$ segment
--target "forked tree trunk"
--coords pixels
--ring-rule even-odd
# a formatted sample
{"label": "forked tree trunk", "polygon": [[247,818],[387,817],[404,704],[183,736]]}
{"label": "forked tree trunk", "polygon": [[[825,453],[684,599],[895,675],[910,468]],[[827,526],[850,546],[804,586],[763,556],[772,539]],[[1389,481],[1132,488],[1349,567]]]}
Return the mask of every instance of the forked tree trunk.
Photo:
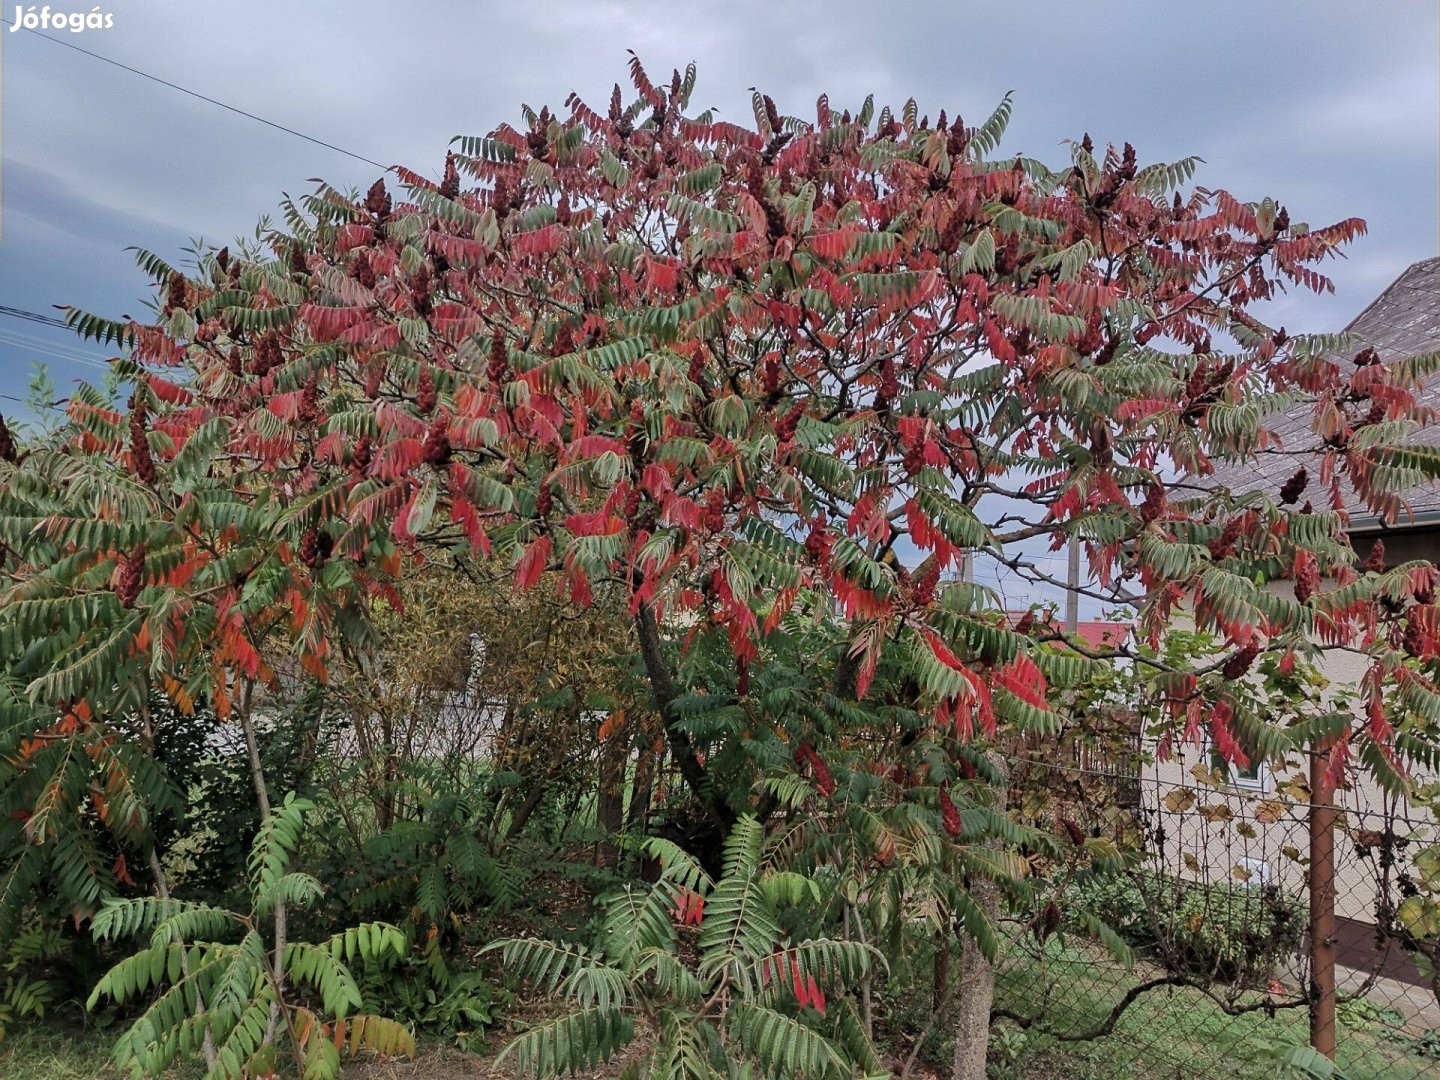
{"label": "forked tree trunk", "polygon": [[[962,952],[958,986],[954,995],[954,1054],[952,1064],[952,1080],[981,1080],[985,1079],[990,1020],[994,993],[994,969],[969,934],[962,934]],[[999,909],[999,889],[994,883],[982,879],[974,882],[969,890],[972,898],[985,912],[992,922],[996,921]],[[1003,809],[1007,800],[1008,772],[1004,759],[999,754],[990,754],[990,761],[1000,774],[999,809]],[[992,839],[986,844],[999,847],[999,841]]]}
{"label": "forked tree trunk", "polygon": [[718,857],[721,841],[735,823],[737,815],[721,795],[708,785],[705,770],[675,711],[675,702],[680,695],[665,659],[658,625],[651,605],[641,603],[637,609],[635,618],[640,650],[657,710],[660,716],[673,762],[687,786],[708,815],[712,833],[718,838],[710,854]]}

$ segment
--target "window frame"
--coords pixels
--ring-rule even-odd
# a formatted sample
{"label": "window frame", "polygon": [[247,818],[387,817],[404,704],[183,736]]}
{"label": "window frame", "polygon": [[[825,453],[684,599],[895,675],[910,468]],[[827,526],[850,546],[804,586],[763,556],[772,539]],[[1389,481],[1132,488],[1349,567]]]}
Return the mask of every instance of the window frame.
{"label": "window frame", "polygon": [[1271,772],[1268,762],[1261,761],[1254,766],[1256,773],[1253,777],[1245,776],[1233,762],[1225,760],[1214,746],[1210,737],[1206,735],[1203,746],[1204,759],[1212,768],[1223,772],[1227,779],[1227,786],[1236,791],[1263,794],[1269,793],[1273,789]]}

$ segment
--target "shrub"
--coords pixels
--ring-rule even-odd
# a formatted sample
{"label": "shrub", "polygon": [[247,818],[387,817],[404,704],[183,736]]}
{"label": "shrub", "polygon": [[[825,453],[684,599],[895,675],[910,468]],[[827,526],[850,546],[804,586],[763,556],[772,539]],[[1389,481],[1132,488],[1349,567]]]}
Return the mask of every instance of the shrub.
{"label": "shrub", "polygon": [[[153,744],[153,756],[169,786],[172,799],[153,808],[154,848],[161,856],[168,887],[195,899],[222,905],[244,902],[244,886],[234,870],[245,862],[262,822],[250,767],[239,732],[223,723],[211,708],[196,708],[190,715],[158,695],[150,701],[148,737],[138,716],[116,720],[117,736],[135,745]],[[332,738],[338,721],[326,715],[319,694],[311,687],[293,700],[271,699],[254,728],[266,782],[276,790],[293,791],[308,799],[315,794],[312,781],[319,748]],[[139,861],[132,851],[130,866],[132,875]]]}
{"label": "shrub", "polygon": [[1072,916],[1067,922],[1078,928],[1079,922],[1074,916],[1080,912],[1089,913],[1118,934],[1127,943],[1138,948],[1149,949],[1157,943],[1159,906],[1154,902],[1159,893],[1157,887],[1159,880],[1152,874],[1115,872],[1093,874],[1076,880],[1067,888],[1062,908]]}
{"label": "shrub", "polygon": [[510,995],[477,970],[453,970],[447,961],[438,935],[432,933],[418,950],[413,949],[398,962],[365,963],[356,979],[367,1007],[410,1026],[449,1039],[462,1049],[485,1041],[485,1033]]}
{"label": "shrub", "polygon": [[1276,964],[1299,949],[1305,925],[1304,906],[1298,898],[1275,886],[1224,882],[1214,883],[1192,882],[1147,871],[1094,874],[1070,884],[1061,907],[1068,913],[1067,924],[1073,929],[1081,929],[1083,914],[1092,915],[1133,946],[1154,956],[1172,970],[1242,982],[1271,974]]}
{"label": "shrub", "polygon": [[64,948],[59,934],[54,930],[28,926],[11,942],[0,960],[0,1040],[5,1039],[6,1025],[16,1020],[42,1018],[55,995],[54,986],[46,979],[36,974],[34,968],[63,954]]}
{"label": "shrub", "polygon": [[519,1071],[542,1078],[594,1069],[632,1042],[642,1022],[654,1028],[655,1041],[638,1073],[652,1080],[705,1076],[750,1076],[763,1080],[809,1076],[877,1075],[885,1070],[845,990],[882,963],[879,953],[864,943],[824,938],[797,939],[783,929],[784,911],[814,903],[821,891],[811,877],[766,868],[763,827],[750,815],[738,821],[724,848],[724,874],[716,881],[675,845],[653,840],[649,849],[664,865],[654,886],[627,886],[609,898],[598,943],[593,948],[532,937],[496,941],[505,969],[535,992],[567,999],[566,1013],[531,1028],[508,1045],[497,1060],[512,1059]]}
{"label": "shrub", "polygon": [[89,1007],[106,998],[118,1004],[150,1002],[115,1045],[115,1065],[136,1075],[159,1075],[180,1059],[194,1058],[203,1050],[212,1080],[232,1080],[274,1073],[280,1047],[287,1043],[307,1080],[331,1080],[339,1074],[341,1046],[386,1055],[414,1055],[413,1035],[393,1019],[360,1012],[364,1001],[349,965],[405,955],[406,939],[396,927],[376,922],[354,926],[317,943],[295,940],[267,942],[260,929],[282,904],[298,912],[317,902],[325,892],[317,879],[290,869],[311,803],[291,796],[261,825],[248,860],[248,912],[229,911],[203,903],[151,896],[108,902],[95,917],[91,932],[100,943],[140,936],[147,944],[109,970],[92,991]]}
{"label": "shrub", "polygon": [[1234,883],[1185,886],[1178,907],[1167,919],[1172,965],[1237,981],[1249,976],[1272,974],[1275,965],[1299,949],[1305,921],[1304,909],[1298,899],[1273,885],[1255,886]]}

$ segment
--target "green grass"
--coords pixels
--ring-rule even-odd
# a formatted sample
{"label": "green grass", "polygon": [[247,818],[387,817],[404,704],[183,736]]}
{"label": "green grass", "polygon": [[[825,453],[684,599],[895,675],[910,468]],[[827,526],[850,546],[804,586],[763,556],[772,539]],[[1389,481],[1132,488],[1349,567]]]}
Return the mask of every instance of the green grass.
{"label": "green grass", "polygon": [[[113,1063],[114,1042],[126,1028],[123,1022],[102,1028],[80,1028],[48,1019],[43,1022],[16,1023],[7,1026],[5,1036],[0,1042],[0,1078],[7,1080],[128,1080],[129,1074],[118,1069]],[[205,1071],[200,1063],[178,1065],[164,1074],[165,1080],[199,1080]]]}
{"label": "green grass", "polygon": [[34,1080],[117,1080],[122,1074],[113,1067],[111,1053],[113,1043],[111,1033],[97,1030],[75,1031],[52,1024],[17,1023],[8,1026],[4,1040],[0,1042],[0,1077]]}
{"label": "green grass", "polygon": [[[1272,1055],[1274,1046],[1306,1044],[1309,1022],[1304,1008],[1230,1016],[1202,992],[1177,986],[1152,989],[1131,1004],[1110,1035],[1089,1041],[1063,1041],[1052,1034],[1078,1033],[1099,1024],[1132,985],[1150,975],[1137,975],[1086,948],[1064,947],[1054,938],[1047,945],[1045,966],[1030,958],[1010,959],[997,975],[996,1004],[1027,1016],[1039,1011],[1047,983],[1051,988],[1046,1018],[1020,1036],[999,1033],[992,1046],[1009,1042],[1018,1052],[994,1074],[1007,1080],[1065,1076],[1083,1080],[1144,1080],[1167,1077],[1214,1077],[1226,1080],[1264,1080],[1282,1075]],[[1349,1009],[1342,1014],[1337,1063],[1349,1080],[1408,1080],[1440,1074],[1440,1060],[1419,1054],[1403,1034],[1388,1027],[1379,1010]]]}

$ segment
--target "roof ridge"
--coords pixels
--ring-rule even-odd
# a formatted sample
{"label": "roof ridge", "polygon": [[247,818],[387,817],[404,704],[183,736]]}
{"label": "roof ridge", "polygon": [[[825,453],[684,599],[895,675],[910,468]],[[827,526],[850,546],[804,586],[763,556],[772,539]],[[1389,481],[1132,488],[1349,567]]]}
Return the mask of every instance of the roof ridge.
{"label": "roof ridge", "polygon": [[1430,258],[1416,261],[1408,266],[1383,289],[1343,328],[1342,333],[1350,333],[1358,323],[1378,305],[1399,285],[1413,273],[1423,268],[1440,264],[1440,255]]}

